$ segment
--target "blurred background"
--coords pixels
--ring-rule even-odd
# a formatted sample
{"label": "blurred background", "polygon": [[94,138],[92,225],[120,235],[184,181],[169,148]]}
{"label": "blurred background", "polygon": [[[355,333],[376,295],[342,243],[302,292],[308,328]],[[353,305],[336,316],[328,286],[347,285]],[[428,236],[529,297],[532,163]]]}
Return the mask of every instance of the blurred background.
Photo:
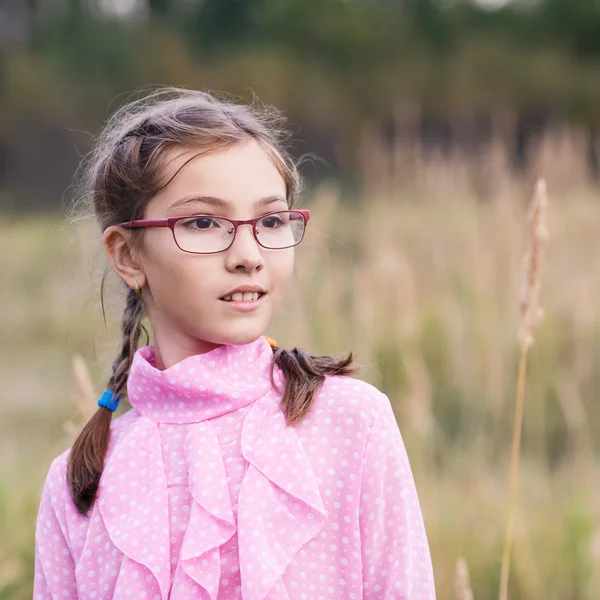
{"label": "blurred background", "polygon": [[102,391],[117,347],[121,301],[119,285],[113,280],[107,292],[106,323],[102,319],[99,284],[105,265],[97,226],[66,219],[76,166],[107,116],[137,91],[164,84],[193,87],[275,105],[290,119],[294,155],[314,154],[303,170],[307,185],[301,202],[314,213],[304,242],[298,249],[294,288],[269,332],[281,345],[334,355],[352,349],[365,368],[361,376],[390,395],[411,460],[429,536],[439,598],[469,599],[465,584],[456,585],[457,561],[465,557],[474,599],[497,598],[507,502],[507,483],[518,356],[519,297],[527,232],[527,208],[538,176],[548,182],[550,243],[542,279],[543,320],[530,356],[510,591],[511,599],[586,600],[600,598],[600,501],[598,445],[600,434],[600,348],[598,199],[600,167],[600,6],[596,0],[271,0],[0,0],[0,569],[0,599],[31,598],[35,521],[41,486],[52,458],[69,446],[82,420],[95,410],[94,394]]}

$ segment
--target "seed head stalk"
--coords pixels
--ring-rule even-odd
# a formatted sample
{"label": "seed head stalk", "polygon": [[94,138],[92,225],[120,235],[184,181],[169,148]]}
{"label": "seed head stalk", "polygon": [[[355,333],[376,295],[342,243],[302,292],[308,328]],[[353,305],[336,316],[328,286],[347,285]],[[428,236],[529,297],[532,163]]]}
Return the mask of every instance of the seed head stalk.
{"label": "seed head stalk", "polygon": [[470,584],[468,567],[465,559],[461,557],[457,562],[454,586],[455,596],[455,600],[473,600],[473,593]]}
{"label": "seed head stalk", "polygon": [[548,201],[545,181],[541,179],[537,182],[529,216],[529,224],[528,249],[525,258],[525,269],[520,299],[521,321],[519,332],[520,357],[518,373],[512,447],[509,474],[509,502],[502,561],[499,600],[507,600],[513,530],[517,499],[517,488],[525,390],[528,351],[534,340],[534,330],[539,324],[543,315],[539,302],[539,295],[541,284],[540,276],[545,247],[548,239],[546,216]]}

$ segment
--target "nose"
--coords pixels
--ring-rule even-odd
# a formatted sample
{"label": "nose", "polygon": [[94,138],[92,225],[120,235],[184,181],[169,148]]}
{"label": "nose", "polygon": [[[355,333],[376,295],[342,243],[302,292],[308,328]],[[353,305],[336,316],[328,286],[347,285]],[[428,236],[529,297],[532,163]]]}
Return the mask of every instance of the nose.
{"label": "nose", "polygon": [[251,224],[245,224],[238,227],[233,243],[228,249],[226,253],[226,265],[229,271],[237,271],[242,270],[247,271],[260,270],[264,265],[264,261],[260,246],[254,236]]}

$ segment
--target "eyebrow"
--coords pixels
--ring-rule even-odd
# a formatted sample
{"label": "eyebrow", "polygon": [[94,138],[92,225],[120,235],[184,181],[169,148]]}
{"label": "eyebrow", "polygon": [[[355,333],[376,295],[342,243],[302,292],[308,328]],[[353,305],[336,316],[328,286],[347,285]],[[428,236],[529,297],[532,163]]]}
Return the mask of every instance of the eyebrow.
{"label": "eyebrow", "polygon": [[[223,199],[215,197],[199,195],[189,197],[180,199],[174,203],[168,208],[173,209],[185,205],[195,203],[202,203],[224,209],[232,207],[233,203]],[[275,195],[276,196],[268,196],[257,199],[254,203],[255,208],[268,205],[278,202],[283,202],[287,204],[287,201],[284,197]]]}

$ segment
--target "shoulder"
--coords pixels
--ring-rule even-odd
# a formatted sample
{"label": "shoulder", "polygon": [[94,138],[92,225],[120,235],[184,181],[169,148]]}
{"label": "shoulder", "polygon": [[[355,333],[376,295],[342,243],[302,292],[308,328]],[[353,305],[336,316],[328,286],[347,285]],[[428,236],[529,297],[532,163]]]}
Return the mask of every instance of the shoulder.
{"label": "shoulder", "polygon": [[320,397],[321,403],[331,407],[335,410],[341,408],[345,411],[351,411],[364,416],[372,416],[379,405],[386,396],[375,386],[365,381],[347,376],[343,376],[327,375],[318,395]]}
{"label": "shoulder", "polygon": [[[53,459],[49,467],[46,479],[46,485],[52,489],[61,483],[66,483],[66,476],[69,458],[73,446],[70,446]],[[139,417],[139,415],[134,409],[130,409],[112,420],[110,429],[111,433],[109,446],[109,450],[118,443],[119,440],[130,430],[132,426]]]}
{"label": "shoulder", "polygon": [[71,448],[69,447],[53,459],[48,469],[44,486],[51,493],[59,490],[62,485],[66,484],[66,475],[69,453],[70,455]]}
{"label": "shoulder", "polygon": [[[75,513],[75,509],[70,498],[70,493],[67,481],[67,473],[70,454],[72,450],[72,446],[69,447],[52,459],[47,472],[43,486],[42,494],[46,502],[49,502],[53,507],[56,513],[65,515],[66,507],[71,507],[72,511],[66,511]],[[140,417],[135,410],[131,409],[120,415],[111,422],[111,436],[107,456],[118,443],[121,438],[130,430],[133,424]]]}
{"label": "shoulder", "polygon": [[68,459],[71,448],[68,448],[52,460],[47,472],[41,493],[40,504],[40,515],[43,509],[50,512],[44,514],[52,514],[54,519],[56,519],[64,528],[67,520],[67,507],[69,503],[69,493],[67,481],[67,471]]}
{"label": "shoulder", "polygon": [[386,396],[373,385],[364,381],[347,376],[327,375],[324,382],[315,397],[307,418],[313,425],[342,427],[347,431],[352,430],[365,432],[369,430],[373,422],[374,416],[381,403],[388,401]]}
{"label": "shoulder", "polygon": [[133,408],[130,409],[113,419],[111,423],[111,446],[127,433],[140,417],[140,414]]}
{"label": "shoulder", "polygon": [[322,476],[326,477],[342,468],[346,469],[352,464],[350,479],[355,475],[353,469],[359,470],[365,455],[368,442],[371,438],[374,425],[379,422],[383,406],[390,401],[377,387],[364,381],[347,376],[328,375],[315,397],[306,417],[295,425],[300,441],[320,472],[325,469]]}

